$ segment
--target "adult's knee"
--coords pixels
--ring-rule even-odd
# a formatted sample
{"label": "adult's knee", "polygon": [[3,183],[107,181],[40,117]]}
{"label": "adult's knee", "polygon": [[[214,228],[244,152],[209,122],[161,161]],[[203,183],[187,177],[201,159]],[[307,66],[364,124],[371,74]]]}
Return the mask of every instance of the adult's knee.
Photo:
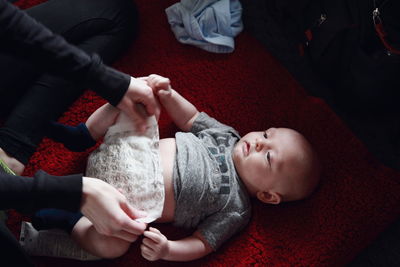
{"label": "adult's knee", "polygon": [[136,6],[133,0],[51,0],[26,10],[28,14],[36,19],[48,27],[54,32],[62,35],[70,42],[77,45],[94,36],[110,36],[120,42],[130,42],[136,36],[138,25],[138,14]]}
{"label": "adult's knee", "polygon": [[93,9],[94,8],[102,12],[98,15],[100,19],[101,18],[107,19],[113,22],[111,31],[115,33],[127,34],[130,38],[136,36],[138,25],[138,11],[136,6],[133,0],[84,0],[89,2],[88,5],[93,5]]}
{"label": "adult's knee", "polygon": [[[96,21],[93,21],[93,25],[97,25],[97,32],[96,34],[99,39],[94,36],[93,40],[88,40],[86,44],[94,42],[98,47],[92,51],[97,53],[101,56],[105,63],[109,64],[113,62],[117,59],[127,50],[138,34],[138,10],[133,0],[78,0],[84,2],[90,2],[86,5],[92,5],[92,8],[99,10],[96,16]],[[100,40],[101,45],[98,45]]]}

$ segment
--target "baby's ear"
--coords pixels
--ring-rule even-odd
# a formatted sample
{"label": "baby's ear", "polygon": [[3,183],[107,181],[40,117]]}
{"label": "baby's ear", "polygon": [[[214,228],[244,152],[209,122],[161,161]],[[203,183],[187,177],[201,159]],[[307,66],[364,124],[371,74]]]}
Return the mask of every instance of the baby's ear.
{"label": "baby's ear", "polygon": [[275,192],[265,192],[259,191],[258,193],[257,191],[256,197],[262,202],[268,204],[279,204],[282,200],[282,198],[280,194]]}

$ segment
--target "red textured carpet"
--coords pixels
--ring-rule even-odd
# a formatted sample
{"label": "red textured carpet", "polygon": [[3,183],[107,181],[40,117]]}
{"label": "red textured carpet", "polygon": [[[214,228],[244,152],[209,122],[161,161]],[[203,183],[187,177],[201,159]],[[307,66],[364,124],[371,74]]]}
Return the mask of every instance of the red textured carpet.
{"label": "red textured carpet", "polygon": [[[136,0],[141,14],[141,29],[140,36],[123,58],[116,63],[115,67],[134,76],[140,76],[156,73],[170,78],[174,87],[198,107],[227,124],[232,125],[243,134],[249,131],[264,129],[273,126],[294,128],[301,132],[313,143],[320,154],[324,169],[321,185],[312,197],[304,201],[276,206],[267,206],[253,201],[254,210],[252,220],[246,229],[227,243],[217,252],[203,259],[192,262],[189,266],[220,266],[224,265],[247,266],[252,265],[267,266],[336,266],[346,264],[400,214],[400,174],[383,166],[372,157],[361,143],[338,118],[323,101],[307,96],[305,92],[283,67],[255,40],[244,31],[236,39],[236,50],[231,55],[212,54],[191,46],[183,45],[177,42],[170,29],[163,10],[176,1],[168,0]],[[30,162],[25,174],[30,175],[38,169],[60,175],[84,171],[87,153],[71,153],[61,145],[46,139]],[[116,260],[84,263],[65,259],[39,258],[34,259],[38,266],[180,266],[175,262],[148,262],[139,255],[138,244],[134,244],[126,255]],[[105,101],[88,90],[60,120],[72,125],[83,121]],[[162,137],[171,137],[176,129],[164,113],[159,121]],[[18,236],[21,218],[19,214],[13,212],[9,224]],[[181,230],[168,226],[161,226],[162,230],[172,239],[182,235]],[[34,5],[37,1],[21,0],[17,3],[22,9]]]}

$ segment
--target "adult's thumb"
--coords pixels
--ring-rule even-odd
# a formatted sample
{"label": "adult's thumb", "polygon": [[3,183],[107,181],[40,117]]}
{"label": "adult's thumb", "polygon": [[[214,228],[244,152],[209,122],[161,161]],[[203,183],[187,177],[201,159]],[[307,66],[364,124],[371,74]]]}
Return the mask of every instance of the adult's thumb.
{"label": "adult's thumb", "polygon": [[127,204],[126,205],[125,212],[126,212],[128,216],[132,219],[136,219],[140,218],[147,217],[147,212],[134,208],[131,205]]}

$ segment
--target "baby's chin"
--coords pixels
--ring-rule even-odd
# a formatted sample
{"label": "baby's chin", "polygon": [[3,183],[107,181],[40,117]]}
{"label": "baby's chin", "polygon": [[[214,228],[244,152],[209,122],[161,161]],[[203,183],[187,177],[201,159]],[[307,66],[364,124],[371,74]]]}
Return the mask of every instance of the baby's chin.
{"label": "baby's chin", "polygon": [[234,164],[236,160],[238,160],[239,157],[240,159],[240,153],[242,153],[242,152],[239,146],[238,147],[238,143],[236,143],[232,151],[231,157],[232,157]]}

